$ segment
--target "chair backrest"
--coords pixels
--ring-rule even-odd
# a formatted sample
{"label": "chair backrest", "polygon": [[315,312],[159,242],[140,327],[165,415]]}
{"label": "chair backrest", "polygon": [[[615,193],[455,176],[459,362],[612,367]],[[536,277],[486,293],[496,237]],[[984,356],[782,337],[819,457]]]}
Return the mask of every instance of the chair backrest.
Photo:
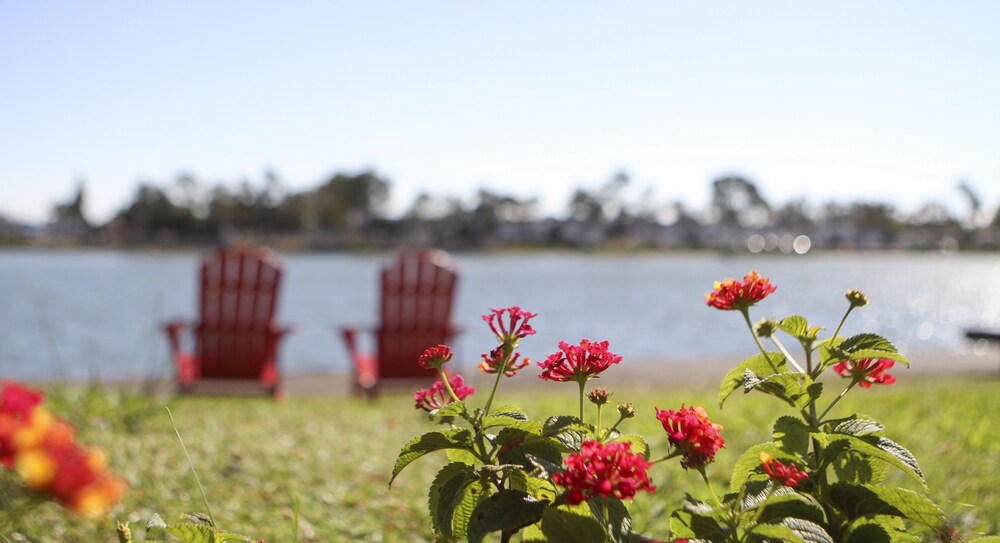
{"label": "chair backrest", "polygon": [[383,269],[381,276],[381,288],[380,325],[377,334],[377,352],[380,376],[384,378],[410,378],[434,375],[432,371],[425,370],[417,364],[417,360],[427,347],[450,342],[454,331],[451,321],[451,314],[458,275],[453,261],[446,253],[436,250],[416,250],[400,253],[396,261]]}
{"label": "chair backrest", "polygon": [[266,248],[251,246],[235,246],[218,250],[206,256],[200,269],[200,319],[195,333],[196,351],[199,357],[201,378],[255,379],[260,376],[263,365],[273,357],[276,347],[273,331],[278,292],[283,269],[276,256]]}

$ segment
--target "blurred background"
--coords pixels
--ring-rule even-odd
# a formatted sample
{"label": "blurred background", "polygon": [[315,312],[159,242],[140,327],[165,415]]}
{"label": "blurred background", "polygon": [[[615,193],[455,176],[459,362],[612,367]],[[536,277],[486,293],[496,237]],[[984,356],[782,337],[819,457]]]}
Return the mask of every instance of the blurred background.
{"label": "blurred background", "polygon": [[0,376],[121,379],[170,372],[160,321],[195,313],[197,263],[204,249],[234,242],[264,243],[285,255],[287,278],[278,315],[301,328],[283,347],[287,371],[346,371],[348,362],[333,327],[376,318],[378,269],[395,249],[417,246],[441,247],[455,255],[461,274],[455,319],[467,328],[459,349],[471,364],[491,339],[476,324],[489,307],[518,304],[539,314],[533,359],[552,352],[558,339],[609,338],[615,351],[646,364],[679,358],[740,356],[753,350],[734,339],[739,320],[705,309],[702,296],[714,280],[758,269],[780,286],[760,317],[802,312],[814,323],[834,328],[842,313],[846,288],[863,288],[874,301],[855,325],[886,334],[913,352],[985,353],[985,346],[965,342],[964,328],[1000,326],[1000,213],[1000,35],[993,28],[1000,6],[989,2],[807,5],[793,2],[609,5],[597,3],[399,5],[375,2],[70,3],[41,1],[0,6]]}

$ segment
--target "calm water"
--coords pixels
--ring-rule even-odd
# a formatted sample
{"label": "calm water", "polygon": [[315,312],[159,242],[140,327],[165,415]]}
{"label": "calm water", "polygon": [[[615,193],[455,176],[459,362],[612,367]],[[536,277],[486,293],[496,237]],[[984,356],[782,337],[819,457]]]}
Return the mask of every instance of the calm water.
{"label": "calm water", "polygon": [[[468,367],[494,342],[479,316],[490,308],[517,304],[540,315],[534,322],[539,333],[521,343],[525,354],[536,360],[556,350],[558,340],[576,341],[583,337],[611,340],[612,350],[634,361],[728,355],[740,360],[754,351],[738,314],[709,309],[702,297],[716,279],[739,277],[753,267],[770,276],[779,290],[755,309],[754,318],[801,313],[814,324],[835,327],[846,306],[842,294],[852,286],[866,290],[874,304],[853,314],[845,331],[873,330],[888,336],[907,352],[953,351],[965,348],[961,330],[969,325],[1000,326],[1000,262],[1000,257],[989,255],[809,255],[801,257],[732,257],[713,255],[591,255],[567,253],[493,254],[456,254],[461,274],[455,319],[465,330],[456,347]],[[4,250],[0,252],[0,376],[15,378],[59,377],[117,379],[168,374],[173,371],[159,323],[169,318],[195,316],[197,253]],[[280,301],[279,321],[296,324],[299,330],[284,341],[280,359],[285,372],[347,371],[348,360],[336,330],[339,325],[372,322],[376,314],[378,270],[388,255],[296,254],[285,256],[286,278]]]}

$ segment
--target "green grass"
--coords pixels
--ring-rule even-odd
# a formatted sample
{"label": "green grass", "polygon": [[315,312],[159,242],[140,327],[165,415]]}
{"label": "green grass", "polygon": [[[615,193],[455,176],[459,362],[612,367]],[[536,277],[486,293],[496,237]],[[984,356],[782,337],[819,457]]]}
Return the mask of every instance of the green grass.
{"label": "green grass", "polygon": [[[299,534],[302,541],[429,541],[431,537],[426,516],[426,487],[443,460],[435,455],[419,460],[405,470],[389,490],[387,483],[397,451],[411,437],[434,428],[405,395],[391,395],[370,404],[354,398],[291,399],[278,403],[265,399],[187,398],[171,400],[170,406],[205,489],[214,515],[220,527],[277,542],[292,540],[296,499],[298,503]],[[896,385],[852,392],[835,410],[844,415],[858,410],[886,424],[887,436],[909,448],[921,462],[934,498],[964,537],[998,533],[1000,514],[1000,426],[993,421],[1000,412],[1000,378],[908,378]],[[128,396],[88,390],[50,391],[50,407],[79,425],[82,441],[106,449],[113,467],[127,479],[131,490],[110,519],[96,523],[81,520],[48,502],[21,519],[20,531],[31,541],[114,541],[114,520],[129,520],[140,540],[145,522],[156,512],[172,523],[183,513],[204,510],[197,486],[162,405]],[[727,445],[708,472],[719,490],[726,488],[728,470],[745,447],[768,439],[771,423],[787,409],[760,395],[734,395],[720,412],[714,390],[665,390],[661,393],[632,393],[619,386],[612,401],[633,401],[640,416],[625,423],[623,430],[648,437],[656,456],[665,450],[666,438],[653,415],[653,407],[676,408],[682,403],[706,406],[713,419],[723,424]],[[636,528],[652,535],[665,536],[668,513],[689,493],[706,497],[698,475],[666,462],[653,468],[651,475],[659,490],[638,496],[633,507]],[[575,386],[555,384],[518,394],[515,389],[519,378],[504,383],[498,403],[521,405],[534,419],[576,410]]]}

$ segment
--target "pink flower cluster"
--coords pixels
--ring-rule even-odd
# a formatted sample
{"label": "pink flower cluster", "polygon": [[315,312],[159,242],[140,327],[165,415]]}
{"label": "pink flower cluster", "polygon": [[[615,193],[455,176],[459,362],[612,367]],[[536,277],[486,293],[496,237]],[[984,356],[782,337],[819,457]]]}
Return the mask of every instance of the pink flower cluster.
{"label": "pink flower cluster", "polygon": [[795,463],[791,462],[787,465],[778,460],[774,459],[772,455],[766,452],[761,452],[758,456],[762,463],[762,467],[764,471],[769,477],[785,486],[794,488],[799,486],[802,482],[808,479],[808,475],[805,471],[799,470]]}
{"label": "pink flower cluster", "polygon": [[876,359],[870,358],[856,361],[842,361],[833,366],[833,370],[841,376],[860,380],[857,384],[863,388],[869,388],[874,384],[892,385],[896,381],[895,377],[887,372],[894,366],[894,361],[887,359]]}
{"label": "pink flower cluster", "polygon": [[589,440],[583,442],[579,453],[570,454],[564,460],[566,467],[565,472],[553,474],[552,480],[555,484],[568,488],[566,499],[569,504],[575,505],[587,500],[594,496],[613,497],[620,499],[632,499],[640,489],[651,493],[655,488],[646,471],[650,465],[642,455],[630,452],[631,444],[626,442],[614,442],[603,444],[597,441]]}
{"label": "pink flower cluster", "polygon": [[760,276],[756,270],[747,274],[741,282],[730,278],[714,283],[714,291],[705,294],[707,305],[723,310],[745,310],[763,299],[776,290],[776,286],[770,284],[769,278]]}
{"label": "pink flower cluster", "polygon": [[[498,372],[503,360],[503,346],[501,345],[494,349],[489,353],[482,354],[483,361],[478,365],[479,369],[488,374],[494,374]],[[511,355],[504,369],[504,374],[508,377],[512,377],[521,369],[525,368],[530,364],[530,360],[526,357],[522,359],[520,353],[514,351]]]}
{"label": "pink flower cluster", "polygon": [[513,306],[502,309],[491,309],[491,313],[481,317],[487,322],[491,330],[495,335],[500,343],[511,345],[515,344],[518,340],[536,333],[529,322],[536,314],[521,310],[520,306]]}
{"label": "pink flower cluster", "polygon": [[543,362],[538,363],[544,371],[539,375],[540,379],[562,382],[569,381],[584,382],[606,370],[612,365],[621,362],[622,357],[608,351],[609,341],[592,342],[587,339],[582,339],[579,345],[571,345],[563,341],[558,342],[560,351],[551,355]]}
{"label": "pink flower cluster", "polygon": [[451,350],[447,345],[440,344],[429,348],[418,358],[418,364],[425,369],[439,369],[453,358],[453,354]]}
{"label": "pink flower cluster", "polygon": [[[422,409],[428,412],[432,412],[453,401],[445,386],[444,382],[440,381],[436,381],[429,389],[423,389],[419,390],[414,393],[415,409]],[[476,391],[475,387],[465,385],[461,375],[456,375],[448,379],[452,389],[459,400],[463,400],[472,395]]]}
{"label": "pink flower cluster", "polygon": [[722,426],[710,421],[703,407],[686,408],[682,405],[680,411],[656,409],[656,416],[661,422],[667,434],[670,444],[680,452],[682,456],[681,464],[685,469],[692,468],[698,469],[713,461],[716,453],[725,446],[725,441],[720,432]]}

